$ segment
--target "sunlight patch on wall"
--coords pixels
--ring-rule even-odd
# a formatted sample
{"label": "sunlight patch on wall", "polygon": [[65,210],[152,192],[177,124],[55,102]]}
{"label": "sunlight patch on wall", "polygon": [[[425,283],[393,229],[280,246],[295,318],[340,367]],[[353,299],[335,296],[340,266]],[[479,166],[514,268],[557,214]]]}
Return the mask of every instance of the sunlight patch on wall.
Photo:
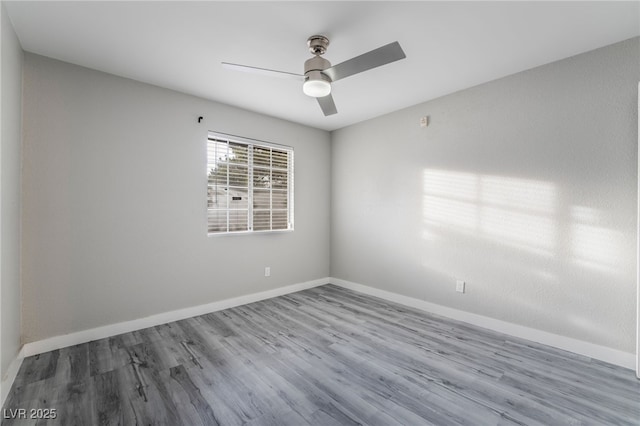
{"label": "sunlight patch on wall", "polygon": [[481,209],[481,234],[493,240],[531,251],[541,254],[551,254],[554,249],[555,240],[555,224],[551,218],[537,215],[511,211],[506,208],[485,207]]}
{"label": "sunlight patch on wall", "polygon": [[455,227],[460,230],[471,231],[477,230],[478,220],[478,206],[472,203],[449,199],[428,195],[424,195],[423,202],[423,206],[429,206],[425,210],[425,223],[435,225],[441,224]]}
{"label": "sunlight patch on wall", "polygon": [[571,208],[571,253],[573,261],[577,264],[588,268],[608,272],[616,272],[616,266],[622,254],[622,235],[618,232],[605,227],[601,226],[602,218],[602,213],[598,210],[581,206],[575,206]]}
{"label": "sunlight patch on wall", "polygon": [[434,196],[444,197],[452,199],[467,200],[476,201],[478,192],[478,176],[474,174],[436,170],[424,170],[424,184],[423,189],[425,194],[430,194]]}
{"label": "sunlight patch on wall", "polygon": [[459,232],[468,233],[507,245],[549,256],[554,252],[556,240],[556,224],[554,220],[557,198],[555,185],[548,182],[523,179],[426,169],[423,173],[423,222],[429,226],[451,228]]}
{"label": "sunlight patch on wall", "polygon": [[555,212],[555,205],[556,201],[555,186],[548,182],[493,176],[481,176],[480,180],[481,184],[481,195],[482,201],[486,204],[501,206],[511,209],[515,209],[529,212],[531,211],[552,214]]}

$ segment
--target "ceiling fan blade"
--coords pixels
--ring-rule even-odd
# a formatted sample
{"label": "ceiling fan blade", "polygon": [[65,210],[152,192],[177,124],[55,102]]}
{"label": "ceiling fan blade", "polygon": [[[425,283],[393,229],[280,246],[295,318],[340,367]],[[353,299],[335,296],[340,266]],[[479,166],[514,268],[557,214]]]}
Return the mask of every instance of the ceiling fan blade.
{"label": "ceiling fan blade", "polygon": [[316,98],[325,116],[327,116],[332,115],[337,113],[337,110],[331,94],[328,95],[323,97],[320,97]]}
{"label": "ceiling fan blade", "polygon": [[303,75],[281,71],[279,71],[261,68],[249,66],[230,63],[222,62],[222,66],[227,69],[245,72],[262,75],[274,77],[293,79],[300,81],[304,81],[305,76]]}
{"label": "ceiling fan blade", "polygon": [[336,81],[364,71],[365,71],[396,61],[407,58],[399,43],[396,41],[353,58],[324,70],[321,72],[329,77],[332,81]]}

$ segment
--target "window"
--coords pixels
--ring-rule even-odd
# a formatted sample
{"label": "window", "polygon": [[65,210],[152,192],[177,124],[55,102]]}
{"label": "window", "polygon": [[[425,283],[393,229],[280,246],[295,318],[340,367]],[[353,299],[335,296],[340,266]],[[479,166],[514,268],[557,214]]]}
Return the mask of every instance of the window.
{"label": "window", "polygon": [[208,206],[208,234],[293,230],[293,148],[228,135],[209,133],[207,148],[208,162],[207,166],[208,174],[207,200]]}

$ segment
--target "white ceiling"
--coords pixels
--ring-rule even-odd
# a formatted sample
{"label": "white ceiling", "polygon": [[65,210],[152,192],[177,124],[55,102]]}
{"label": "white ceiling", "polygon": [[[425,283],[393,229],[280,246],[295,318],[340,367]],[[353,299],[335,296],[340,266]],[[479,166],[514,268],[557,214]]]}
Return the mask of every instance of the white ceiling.
{"label": "white ceiling", "polygon": [[[263,2],[4,2],[24,50],[95,69],[327,130],[336,129],[504,76],[640,35],[640,2]],[[393,41],[399,41],[407,55],[406,59],[333,83],[333,94],[339,113],[325,118],[315,100],[303,95],[300,82],[226,70],[219,64],[224,61],[303,74],[303,62],[310,57],[305,41],[312,34],[324,34],[332,41],[325,57],[335,64]]]}

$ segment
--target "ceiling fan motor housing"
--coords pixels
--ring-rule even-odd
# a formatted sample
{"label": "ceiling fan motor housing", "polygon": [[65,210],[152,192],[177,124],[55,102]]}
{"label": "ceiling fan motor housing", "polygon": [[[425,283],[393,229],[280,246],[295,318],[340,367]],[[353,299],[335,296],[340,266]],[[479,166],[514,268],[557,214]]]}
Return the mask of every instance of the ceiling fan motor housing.
{"label": "ceiling fan motor housing", "polygon": [[319,56],[315,56],[305,61],[304,70],[304,74],[307,75],[311,72],[315,71],[319,72],[331,67],[331,63],[327,60]]}

